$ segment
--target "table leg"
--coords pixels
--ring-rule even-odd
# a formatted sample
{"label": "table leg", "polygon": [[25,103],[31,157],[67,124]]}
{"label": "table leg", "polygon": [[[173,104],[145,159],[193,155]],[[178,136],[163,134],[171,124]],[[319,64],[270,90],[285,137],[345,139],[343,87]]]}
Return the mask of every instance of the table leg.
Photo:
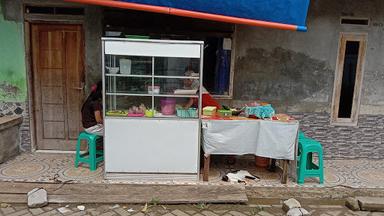
{"label": "table leg", "polygon": [[209,176],[210,160],[210,155],[208,155],[204,154],[204,164],[203,177],[203,181],[207,181],[209,180]]}
{"label": "table leg", "polygon": [[283,173],[282,171],[281,182],[283,184],[287,184],[288,176],[288,160],[282,160],[282,169]]}

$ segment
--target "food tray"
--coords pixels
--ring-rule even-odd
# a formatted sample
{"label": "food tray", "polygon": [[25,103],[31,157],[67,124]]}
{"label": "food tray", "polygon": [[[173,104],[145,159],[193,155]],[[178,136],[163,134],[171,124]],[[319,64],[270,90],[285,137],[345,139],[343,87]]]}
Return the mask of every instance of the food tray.
{"label": "food tray", "polygon": [[125,117],[127,116],[127,112],[126,111],[114,110],[113,111],[111,110],[109,111],[107,111],[106,114],[108,116],[114,116]]}
{"label": "food tray", "polygon": [[197,113],[197,109],[195,108],[184,109],[182,108],[178,108],[176,109],[177,115],[178,117],[183,118],[196,118],[198,117]]}
{"label": "food tray", "polygon": [[215,113],[217,108],[212,106],[206,106],[208,107],[204,107],[203,110],[203,115],[207,116],[211,116]]}
{"label": "food tray", "polygon": [[232,116],[232,111],[230,110],[225,110],[219,109],[221,110],[217,110],[219,111],[217,112],[220,117],[228,117]]}
{"label": "food tray", "polygon": [[128,117],[143,117],[144,115],[144,113],[134,113],[136,114],[132,113],[130,113],[129,112]]}

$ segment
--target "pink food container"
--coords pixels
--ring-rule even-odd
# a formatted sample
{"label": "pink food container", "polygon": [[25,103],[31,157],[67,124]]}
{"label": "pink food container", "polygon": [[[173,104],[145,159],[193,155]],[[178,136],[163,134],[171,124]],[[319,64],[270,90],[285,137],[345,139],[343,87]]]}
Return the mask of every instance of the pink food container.
{"label": "pink food container", "polygon": [[173,115],[175,114],[176,100],[172,98],[165,98],[167,99],[162,99],[160,100],[161,108],[161,113],[164,115]]}

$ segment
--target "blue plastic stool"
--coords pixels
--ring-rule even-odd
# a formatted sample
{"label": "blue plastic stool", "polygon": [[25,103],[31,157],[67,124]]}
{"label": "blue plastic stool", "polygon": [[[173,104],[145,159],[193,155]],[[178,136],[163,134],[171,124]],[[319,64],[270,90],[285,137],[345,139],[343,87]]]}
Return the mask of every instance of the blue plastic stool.
{"label": "blue plastic stool", "polygon": [[[306,177],[319,177],[320,184],[323,184],[324,180],[323,161],[323,150],[321,144],[317,141],[313,139],[303,136],[304,134],[300,134],[298,144],[299,144],[298,149],[299,154],[298,159],[297,177],[297,181],[299,184],[303,184]],[[318,165],[314,164],[312,156],[314,152],[318,154]]]}
{"label": "blue plastic stool", "polygon": [[[88,163],[91,171],[95,171],[97,169],[97,165],[98,163],[103,161],[104,157],[103,150],[97,150],[97,140],[103,137],[94,134],[90,134],[84,131],[79,134],[77,142],[76,149],[75,167],[77,168],[80,162],[81,163]],[[88,148],[88,152],[81,154],[80,151],[81,140],[87,140]]]}

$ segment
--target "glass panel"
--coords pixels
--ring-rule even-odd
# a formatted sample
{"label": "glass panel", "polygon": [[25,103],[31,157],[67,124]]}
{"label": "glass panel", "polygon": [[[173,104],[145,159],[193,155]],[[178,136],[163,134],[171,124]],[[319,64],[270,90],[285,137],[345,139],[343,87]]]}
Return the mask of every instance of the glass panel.
{"label": "glass panel", "polygon": [[351,118],[351,113],[352,109],[354,92],[356,76],[356,73],[358,61],[359,48],[360,42],[358,41],[346,41],[345,56],[343,69],[343,73],[341,89],[339,107],[338,118]]}
{"label": "glass panel", "polygon": [[[200,77],[200,59],[196,58],[156,57],[124,56],[125,55],[105,55],[105,80],[105,116],[132,117],[139,117],[182,118],[198,118],[198,92]],[[187,110],[182,108],[190,101],[190,106]]]}
{"label": "glass panel", "polygon": [[108,74],[115,74],[128,75],[126,76],[133,75],[152,75],[152,57],[132,56],[123,56],[109,55],[105,55],[105,73]]}
{"label": "glass panel", "polygon": [[[183,118],[198,118],[198,98],[182,97],[155,97],[154,106],[156,110],[156,112],[155,117],[168,118],[176,117]],[[191,107],[187,109],[182,108],[190,101],[191,99],[193,103]]]}
{"label": "glass panel", "polygon": [[157,94],[166,95],[176,95],[174,96],[187,95],[196,96],[199,88],[199,79],[195,78],[155,78],[154,81],[154,88],[157,89]]}
{"label": "glass panel", "polygon": [[192,74],[190,73],[185,73],[188,71],[193,71],[195,74],[192,75],[198,76],[198,74],[200,70],[200,59],[192,58],[181,58],[171,57],[173,58],[167,57],[155,57],[155,75],[158,76],[189,76]]}
{"label": "glass panel", "polygon": [[124,77],[110,76],[106,75],[105,81],[105,85],[106,93],[109,94],[110,93],[115,94],[113,93],[122,94],[148,94],[148,86],[152,86],[152,79],[149,77]]}
{"label": "glass panel", "polygon": [[129,116],[136,117],[144,117],[145,112],[144,111],[144,105],[146,109],[150,109],[152,106],[152,100],[150,96],[124,96],[106,95],[106,116],[110,116],[129,117]]}

